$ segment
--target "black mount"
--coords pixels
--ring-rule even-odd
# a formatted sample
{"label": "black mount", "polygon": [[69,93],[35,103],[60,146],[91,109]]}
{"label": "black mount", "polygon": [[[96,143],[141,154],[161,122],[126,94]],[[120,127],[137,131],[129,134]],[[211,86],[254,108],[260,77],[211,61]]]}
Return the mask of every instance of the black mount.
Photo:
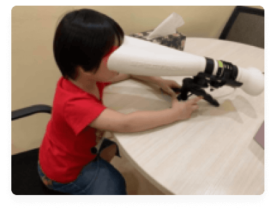
{"label": "black mount", "polygon": [[240,87],[243,83],[235,81],[236,77],[237,77],[238,71],[237,67],[233,65],[230,63],[222,61],[223,63],[223,69],[219,68],[216,75],[215,76],[211,74],[207,73],[200,72],[195,76],[192,78],[187,78],[183,79],[183,83],[181,89],[176,89],[178,88],[172,89],[176,92],[180,92],[180,93],[177,98],[179,101],[183,100],[187,100],[190,95],[194,94],[198,96],[203,96],[204,100],[217,107],[219,106],[219,103],[210,95],[205,92],[203,88],[208,88],[210,85],[211,87],[210,91],[213,91],[213,88],[217,88],[221,87],[225,85],[228,85],[232,87]]}

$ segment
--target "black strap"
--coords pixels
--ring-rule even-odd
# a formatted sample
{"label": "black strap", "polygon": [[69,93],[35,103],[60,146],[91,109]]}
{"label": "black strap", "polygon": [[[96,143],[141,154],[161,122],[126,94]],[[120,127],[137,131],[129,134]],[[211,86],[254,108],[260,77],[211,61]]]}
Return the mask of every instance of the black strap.
{"label": "black strap", "polygon": [[206,64],[205,71],[204,72],[208,75],[212,75],[214,67],[214,60],[206,57],[205,60],[206,58]]}

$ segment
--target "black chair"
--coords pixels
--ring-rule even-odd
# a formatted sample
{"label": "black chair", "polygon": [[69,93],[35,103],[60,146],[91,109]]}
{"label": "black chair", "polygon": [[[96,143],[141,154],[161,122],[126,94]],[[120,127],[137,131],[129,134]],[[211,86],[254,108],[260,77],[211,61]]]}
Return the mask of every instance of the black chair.
{"label": "black chair", "polygon": [[[42,182],[38,174],[37,167],[39,148],[37,148],[28,151],[13,155],[11,156],[12,164],[11,162],[12,167],[11,171],[12,181],[11,189],[14,194],[19,195],[57,195],[64,194],[59,192],[53,191],[47,188]],[[47,113],[51,114],[52,107],[45,105],[35,105],[33,106],[13,111],[12,112],[12,121],[29,116],[33,114],[40,113]]]}
{"label": "black chair", "polygon": [[264,48],[264,10],[255,8],[241,6],[237,6],[234,10],[219,38],[220,39],[228,40],[247,44],[262,48]]}

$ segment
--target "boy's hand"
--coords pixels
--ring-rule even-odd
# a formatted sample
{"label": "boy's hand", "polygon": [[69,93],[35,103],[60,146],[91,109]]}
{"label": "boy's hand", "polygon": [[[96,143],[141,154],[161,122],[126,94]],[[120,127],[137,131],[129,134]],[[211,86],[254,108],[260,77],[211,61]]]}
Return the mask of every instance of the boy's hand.
{"label": "boy's hand", "polygon": [[[117,146],[114,144],[111,145],[103,149],[100,154],[100,157],[106,161],[110,163],[110,162],[114,157],[116,153],[117,149]],[[102,130],[96,129],[96,143],[98,144],[103,137],[106,131]]]}
{"label": "boy's hand", "polygon": [[96,129],[96,143],[97,143],[103,138],[105,131]]}
{"label": "boy's hand", "polygon": [[196,110],[198,109],[198,107],[197,102],[203,98],[204,97],[198,97],[188,100],[184,102],[180,102],[176,99],[178,98],[173,97],[172,100],[172,110],[174,110],[177,115],[177,120],[184,120],[190,118],[192,113]]}
{"label": "boy's hand", "polygon": [[181,88],[181,84],[180,86],[176,81],[172,80],[170,80],[162,79],[158,84],[163,91],[173,97],[176,97],[176,93],[171,89],[173,88]]}
{"label": "boy's hand", "polygon": [[100,154],[100,157],[106,161],[110,163],[113,158],[115,157],[117,150],[117,146],[114,144],[113,144],[109,146],[108,147],[103,149]]}

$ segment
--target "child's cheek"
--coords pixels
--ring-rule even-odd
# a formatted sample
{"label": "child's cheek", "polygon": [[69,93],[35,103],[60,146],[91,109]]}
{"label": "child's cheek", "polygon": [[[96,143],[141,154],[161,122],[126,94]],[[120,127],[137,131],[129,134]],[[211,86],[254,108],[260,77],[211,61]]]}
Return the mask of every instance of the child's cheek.
{"label": "child's cheek", "polygon": [[111,55],[118,47],[117,46],[113,46],[109,52],[104,56],[103,61],[106,66],[108,61],[108,60]]}
{"label": "child's cheek", "polygon": [[104,67],[107,67],[107,63],[110,56],[110,55],[103,57],[103,61]]}
{"label": "child's cheek", "polygon": [[107,63],[110,56],[110,55],[119,47],[115,46],[113,47],[112,47],[110,51],[103,57],[103,62],[106,67],[107,67]]}
{"label": "child's cheek", "polygon": [[108,63],[109,56],[107,57],[106,55],[102,60],[102,64],[101,65],[104,70],[112,71],[110,70],[109,69],[107,65],[107,61]]}

